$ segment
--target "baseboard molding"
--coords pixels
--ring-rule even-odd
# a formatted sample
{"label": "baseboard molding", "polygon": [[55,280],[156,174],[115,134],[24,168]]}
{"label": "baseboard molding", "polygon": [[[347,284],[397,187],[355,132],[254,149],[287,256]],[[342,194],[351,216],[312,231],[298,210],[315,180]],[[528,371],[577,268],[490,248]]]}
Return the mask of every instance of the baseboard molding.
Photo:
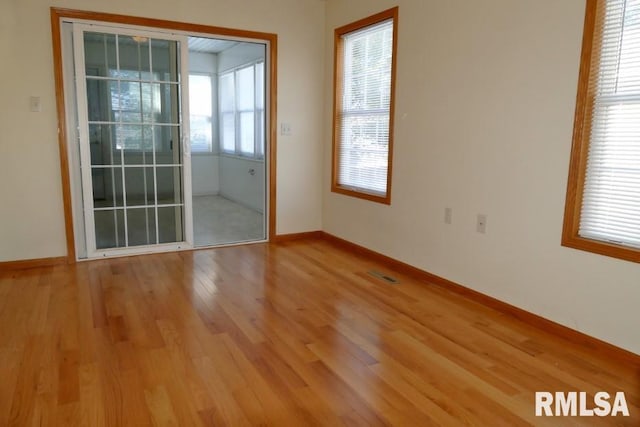
{"label": "baseboard molding", "polygon": [[218,196],[219,194],[219,192],[212,193],[210,192],[206,192],[202,193],[192,193],[192,197],[197,197],[214,196]]}
{"label": "baseboard molding", "polygon": [[640,367],[640,355],[634,353],[545,318],[454,282],[356,244],[324,232],[320,232],[323,239],[343,248],[381,263],[398,272],[408,275],[416,279],[448,290],[528,324],[542,330],[553,334],[571,342],[579,344],[601,354],[605,354],[608,356]]}
{"label": "baseboard molding", "polygon": [[67,257],[51,257],[49,258],[44,258],[23,260],[3,262],[0,262],[0,271],[7,271],[28,269],[32,268],[47,267],[65,264],[68,262]]}
{"label": "baseboard molding", "polygon": [[312,231],[310,232],[306,232],[286,234],[281,234],[273,236],[270,240],[271,242],[276,243],[306,239],[318,239],[324,237],[325,233],[321,231]]}
{"label": "baseboard molding", "polygon": [[257,212],[261,214],[264,214],[264,209],[259,208],[261,207],[256,207],[250,206],[250,204],[245,201],[230,195],[230,194],[221,191],[216,195],[218,196],[228,200],[244,207],[253,211]]}

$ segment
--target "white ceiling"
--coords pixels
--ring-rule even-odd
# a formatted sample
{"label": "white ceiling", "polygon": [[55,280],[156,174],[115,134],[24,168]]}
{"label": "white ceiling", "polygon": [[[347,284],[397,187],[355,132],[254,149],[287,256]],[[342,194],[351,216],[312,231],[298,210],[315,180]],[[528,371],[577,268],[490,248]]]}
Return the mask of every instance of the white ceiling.
{"label": "white ceiling", "polygon": [[189,51],[193,52],[208,53],[219,53],[234,46],[239,42],[233,41],[209,38],[189,37],[188,41]]}

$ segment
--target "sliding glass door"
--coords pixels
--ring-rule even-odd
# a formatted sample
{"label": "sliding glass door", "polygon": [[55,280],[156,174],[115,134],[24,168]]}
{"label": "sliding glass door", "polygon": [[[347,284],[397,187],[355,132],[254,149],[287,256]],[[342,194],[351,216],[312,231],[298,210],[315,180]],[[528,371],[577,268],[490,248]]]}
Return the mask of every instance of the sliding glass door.
{"label": "sliding glass door", "polygon": [[83,204],[88,256],[92,257],[149,251],[164,246],[168,249],[191,245],[190,184],[190,161],[187,122],[183,122],[182,82],[181,71],[186,53],[181,51],[185,44],[182,38],[148,32],[136,32],[91,25],[75,24],[74,29],[74,48]]}

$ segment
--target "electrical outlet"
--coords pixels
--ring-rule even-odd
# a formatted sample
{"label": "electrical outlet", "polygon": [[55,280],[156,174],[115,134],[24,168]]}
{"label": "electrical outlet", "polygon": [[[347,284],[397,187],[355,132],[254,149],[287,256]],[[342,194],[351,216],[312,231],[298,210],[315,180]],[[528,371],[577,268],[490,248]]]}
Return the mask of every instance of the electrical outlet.
{"label": "electrical outlet", "polygon": [[477,216],[476,231],[479,233],[485,234],[486,233],[487,221],[487,216],[484,214],[478,214]]}
{"label": "electrical outlet", "polygon": [[445,208],[444,216],[444,220],[445,224],[452,224],[452,208],[448,207]]}

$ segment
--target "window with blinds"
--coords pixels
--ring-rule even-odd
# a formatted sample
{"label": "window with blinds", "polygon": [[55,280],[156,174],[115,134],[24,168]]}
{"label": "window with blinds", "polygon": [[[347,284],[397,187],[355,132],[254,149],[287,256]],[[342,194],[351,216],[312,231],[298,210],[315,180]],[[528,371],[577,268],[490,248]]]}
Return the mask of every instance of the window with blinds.
{"label": "window with blinds", "polygon": [[390,203],[390,184],[392,143],[394,62],[397,7],[336,30],[335,85],[334,132],[333,191],[386,203]]}
{"label": "window with blinds", "polygon": [[576,120],[576,128],[568,195],[568,216],[565,220],[565,242],[573,240],[577,245],[568,245],[622,258],[639,261],[640,237],[640,0],[589,0],[587,4],[587,14]]}

